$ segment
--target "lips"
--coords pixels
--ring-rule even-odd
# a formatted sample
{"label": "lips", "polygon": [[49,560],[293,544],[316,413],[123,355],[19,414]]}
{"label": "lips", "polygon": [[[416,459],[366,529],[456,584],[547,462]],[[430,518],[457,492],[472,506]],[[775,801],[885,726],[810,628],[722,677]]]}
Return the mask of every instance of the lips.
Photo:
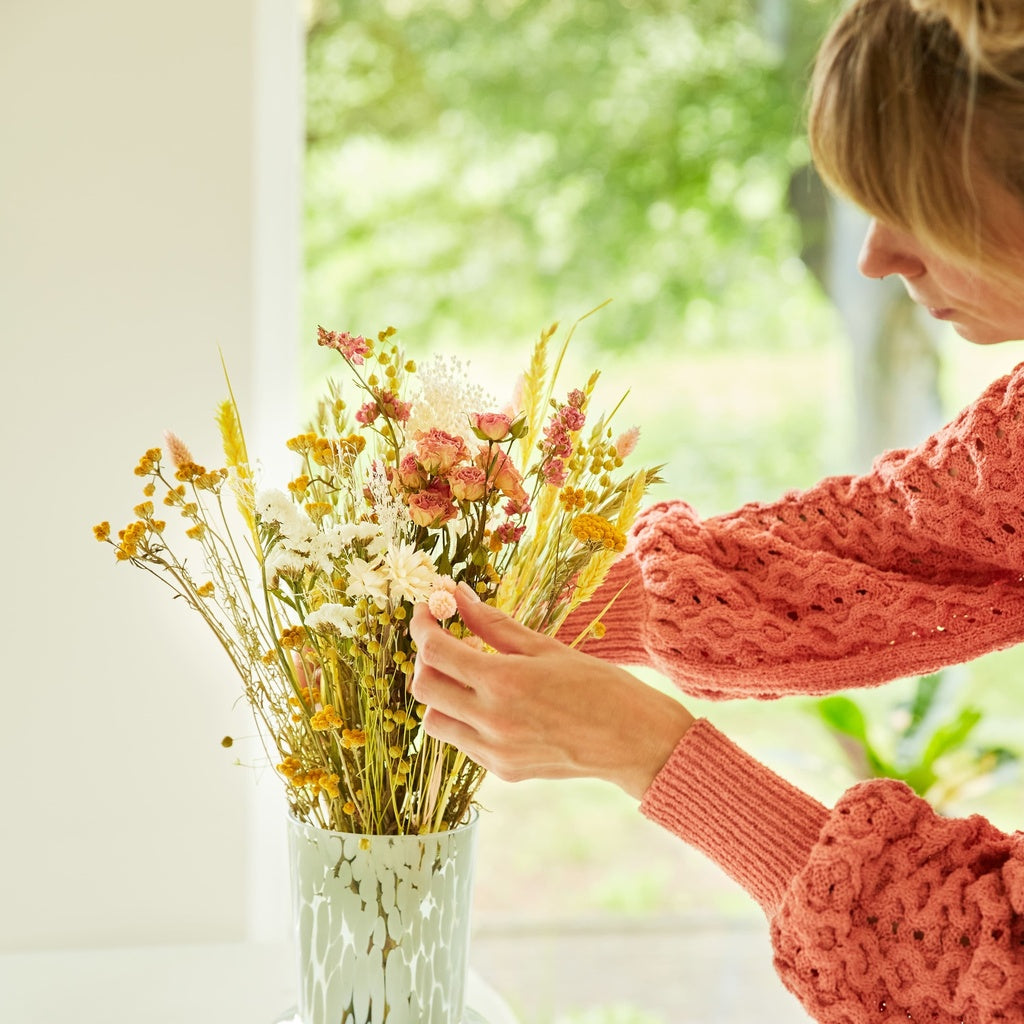
{"label": "lips", "polygon": [[934,307],[928,306],[927,311],[932,317],[939,320],[951,320],[955,315],[956,310],[946,307]]}

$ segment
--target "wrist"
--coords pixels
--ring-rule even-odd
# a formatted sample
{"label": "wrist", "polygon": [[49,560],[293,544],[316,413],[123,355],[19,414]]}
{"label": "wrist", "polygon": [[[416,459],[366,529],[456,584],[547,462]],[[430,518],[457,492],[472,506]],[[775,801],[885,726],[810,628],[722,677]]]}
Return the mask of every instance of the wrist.
{"label": "wrist", "polygon": [[632,797],[640,801],[672,755],[681,740],[696,720],[682,704],[670,696],[653,691],[661,700],[650,702],[647,714],[640,716],[631,731],[623,735],[625,755],[612,781]]}

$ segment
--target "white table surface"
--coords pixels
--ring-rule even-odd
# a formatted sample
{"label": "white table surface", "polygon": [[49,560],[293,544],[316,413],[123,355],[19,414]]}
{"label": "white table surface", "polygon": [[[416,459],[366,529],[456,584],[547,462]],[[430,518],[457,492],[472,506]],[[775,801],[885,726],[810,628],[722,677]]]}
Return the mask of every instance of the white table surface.
{"label": "white table surface", "polygon": [[[135,947],[131,948],[0,954],[0,1023],[5,1024],[272,1024],[296,1004],[293,956],[287,944],[239,943],[231,944]],[[479,976],[471,973],[468,1002],[475,1014],[489,1024],[518,1024],[507,1005]]]}

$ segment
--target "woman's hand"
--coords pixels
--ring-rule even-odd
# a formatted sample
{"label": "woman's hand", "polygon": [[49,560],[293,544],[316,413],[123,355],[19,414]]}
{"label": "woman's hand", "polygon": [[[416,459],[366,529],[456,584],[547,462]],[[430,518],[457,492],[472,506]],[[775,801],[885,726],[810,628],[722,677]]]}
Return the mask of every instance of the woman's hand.
{"label": "woman's hand", "polygon": [[639,800],[694,719],[677,700],[648,686],[620,668],[574,650],[559,641],[526,628],[492,606],[480,602],[468,587],[460,587],[456,598],[464,625],[499,653],[485,653],[455,637],[437,623],[424,605],[416,607],[410,630],[418,649],[411,689],[415,699],[428,706],[422,724],[429,735],[458,747],[489,771],[507,781],[540,778],[597,777],[614,783]]}

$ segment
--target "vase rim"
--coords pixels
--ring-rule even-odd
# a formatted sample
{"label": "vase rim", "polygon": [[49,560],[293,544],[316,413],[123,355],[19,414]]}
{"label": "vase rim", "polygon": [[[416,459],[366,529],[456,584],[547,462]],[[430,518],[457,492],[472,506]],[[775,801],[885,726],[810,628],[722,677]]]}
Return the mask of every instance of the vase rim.
{"label": "vase rim", "polygon": [[308,822],[300,818],[289,808],[286,813],[286,821],[291,824],[307,828],[316,832],[339,836],[360,838],[415,839],[428,839],[432,837],[441,837],[465,830],[474,826],[478,823],[480,815],[479,808],[473,805],[469,810],[467,819],[451,828],[434,832],[418,833],[375,833],[347,832],[325,828]]}

